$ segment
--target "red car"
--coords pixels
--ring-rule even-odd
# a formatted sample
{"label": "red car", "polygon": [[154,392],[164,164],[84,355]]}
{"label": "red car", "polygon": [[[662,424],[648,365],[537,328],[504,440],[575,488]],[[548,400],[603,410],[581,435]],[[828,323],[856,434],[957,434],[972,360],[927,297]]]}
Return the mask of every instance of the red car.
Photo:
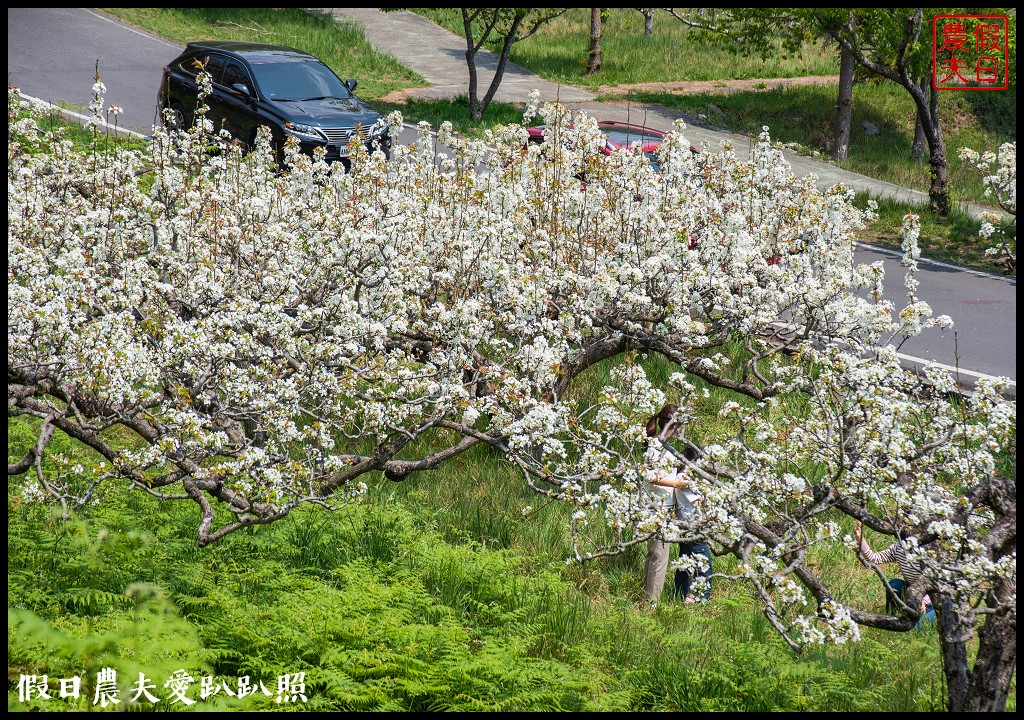
{"label": "red car", "polygon": [[[606,120],[598,122],[598,127],[607,139],[601,150],[606,156],[623,147],[630,148],[637,142],[642,143],[642,149],[656,171],[659,167],[656,151],[666,136],[665,132],[644,126],[616,121]],[[538,143],[543,141],[546,125],[540,125],[528,128],[529,142]],[[691,146],[691,152],[698,153],[697,148]]]}

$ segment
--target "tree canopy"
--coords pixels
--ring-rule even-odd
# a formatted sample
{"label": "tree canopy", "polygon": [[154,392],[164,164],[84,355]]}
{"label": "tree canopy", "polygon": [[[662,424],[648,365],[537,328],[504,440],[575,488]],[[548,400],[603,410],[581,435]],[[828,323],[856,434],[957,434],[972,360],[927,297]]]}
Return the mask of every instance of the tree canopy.
{"label": "tree canopy", "polygon": [[[202,118],[191,131],[157,131],[148,151],[80,152],[21,113],[17,97],[9,94],[9,415],[36,418],[39,440],[9,466],[24,497],[75,505],[90,502],[106,482],[125,482],[162,500],[195,504],[200,546],[254,524],[280,521],[302,503],[337,507],[382,478],[398,481],[485,444],[515,467],[535,492],[570,505],[577,561],[617,552],[653,537],[701,540],[741,561],[730,579],[750,586],[773,626],[794,649],[858,640],[860,625],[905,632],[916,625],[924,592],[937,603],[953,709],[999,709],[1015,668],[1005,651],[1015,648],[1015,408],[990,381],[964,397],[951,373],[932,366],[921,377],[902,368],[888,339],[950,325],[916,297],[917,220],[905,219],[906,306],[882,299],[883,268],[853,261],[854,232],[866,218],[842,185],[821,193],[811,177],[797,178],[765,133],[744,158],[729,146],[693,154],[680,124],[662,144],[657,170],[642,153],[624,149],[606,157],[595,121],[534,98],[523,124],[537,112],[548,128],[543,144],[528,144],[525,127],[511,124],[472,141],[423,125],[417,143],[394,148],[392,160],[355,148],[351,172],[288,148],[286,165],[278,168],[266,134],[249,156]],[[923,572],[898,616],[870,612],[819,572],[815,554],[831,547],[858,553],[848,528],[854,519],[901,542]],[[668,398],[690,426],[675,459],[707,498],[701,515],[674,519],[648,490],[644,425]],[[102,460],[44,458],[55,431],[76,439]],[[712,433],[699,431],[709,386],[729,394]],[[580,390],[591,367],[617,359],[593,400]],[[664,384],[647,375],[644,356],[660,356],[677,368]],[[965,647],[976,631],[981,645],[972,668]]]}

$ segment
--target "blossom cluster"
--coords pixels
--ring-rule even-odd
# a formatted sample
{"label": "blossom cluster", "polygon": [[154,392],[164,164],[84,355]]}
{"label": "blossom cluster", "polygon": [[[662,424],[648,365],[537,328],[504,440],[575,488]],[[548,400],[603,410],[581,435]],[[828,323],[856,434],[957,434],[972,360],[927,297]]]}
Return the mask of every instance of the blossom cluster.
{"label": "blossom cluster", "polygon": [[1002,214],[987,212],[983,214],[979,236],[987,240],[991,240],[995,243],[987,249],[985,254],[993,257],[1006,267],[1007,274],[1015,270],[1016,252],[1015,218],[1016,214],[1016,142],[1001,144],[997,152],[988,151],[981,153],[966,147],[960,148],[959,157],[983,172],[982,182],[985,188],[985,195],[994,199],[999,206],[1009,217]]}
{"label": "blossom cluster", "polygon": [[[303,502],[337,507],[362,493],[379,475],[398,481],[486,443],[519,468],[532,490],[565,503],[578,560],[616,552],[653,536],[701,539],[737,555],[780,631],[795,643],[856,639],[856,615],[835,595],[803,587],[819,548],[846,544],[836,514],[869,514],[893,533],[940,539],[922,557],[931,583],[969,611],[977,591],[1015,572],[1007,558],[978,543],[1000,517],[981,502],[965,511],[963,490],[994,481],[998,447],[1015,447],[1015,413],[995,385],[982,384],[967,404],[934,389],[955,387],[947,373],[931,367],[927,381],[902,369],[886,339],[919,333],[933,322],[908,273],[909,306],[899,312],[881,296],[882,268],[856,264],[852,244],[866,217],[843,185],[819,192],[812,176],[798,178],[765,132],[743,158],[729,145],[693,153],[679,124],[662,143],[657,170],[643,154],[626,149],[604,156],[596,123],[553,102],[530,106],[548,128],[543,143],[526,144],[524,128],[513,124],[472,140],[422,124],[416,144],[394,147],[391,159],[357,148],[350,171],[287,145],[282,166],[266,132],[250,150],[212,132],[200,103],[195,127],[172,131],[157,127],[148,150],[81,153],[20,115],[19,98],[9,96],[8,322],[9,414],[39,418],[39,440],[12,469],[30,473],[22,494],[74,504],[90,499],[100,484],[119,478],[161,499],[197,503],[201,545],[250,525],[278,521]],[[674,518],[649,488],[653,460],[644,453],[646,420],[669,398],[680,405],[679,418],[708,419],[709,387],[724,396],[713,437],[686,430],[697,460],[672,456],[705,499],[699,516]],[[104,467],[70,466],[57,475],[40,461],[54,432],[63,432],[100,454]],[[652,356],[673,366],[667,387],[648,371]],[[593,389],[589,371],[609,359],[616,368]],[[907,258],[916,258],[915,219],[907,218]]]}

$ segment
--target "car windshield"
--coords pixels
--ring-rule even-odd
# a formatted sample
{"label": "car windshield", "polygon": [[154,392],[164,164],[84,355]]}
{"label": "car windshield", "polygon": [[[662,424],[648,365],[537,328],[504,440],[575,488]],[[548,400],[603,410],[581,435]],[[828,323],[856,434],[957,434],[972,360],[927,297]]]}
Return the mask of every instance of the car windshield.
{"label": "car windshield", "polygon": [[662,136],[633,129],[612,128],[602,127],[601,129],[610,142],[618,146],[631,146],[633,143],[640,142],[645,145],[652,143],[658,143],[662,142],[664,138]]}
{"label": "car windshield", "polygon": [[301,101],[326,98],[349,98],[351,94],[348,89],[332,71],[320,62],[310,61],[308,62],[285,62],[258,64],[252,65],[256,82],[264,95],[271,100],[280,101]]}

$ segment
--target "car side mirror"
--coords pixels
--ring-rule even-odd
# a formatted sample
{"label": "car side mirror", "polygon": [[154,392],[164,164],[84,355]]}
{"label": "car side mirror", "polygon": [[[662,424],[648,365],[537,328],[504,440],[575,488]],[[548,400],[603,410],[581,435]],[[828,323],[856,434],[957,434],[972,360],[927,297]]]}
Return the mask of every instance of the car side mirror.
{"label": "car side mirror", "polygon": [[235,83],[230,87],[238,93],[243,96],[247,99],[252,99],[252,97],[249,88],[245,84],[241,83]]}
{"label": "car side mirror", "polygon": [[349,89],[350,92],[354,93],[357,86],[357,81],[354,79],[349,79],[344,82],[345,86]]}

